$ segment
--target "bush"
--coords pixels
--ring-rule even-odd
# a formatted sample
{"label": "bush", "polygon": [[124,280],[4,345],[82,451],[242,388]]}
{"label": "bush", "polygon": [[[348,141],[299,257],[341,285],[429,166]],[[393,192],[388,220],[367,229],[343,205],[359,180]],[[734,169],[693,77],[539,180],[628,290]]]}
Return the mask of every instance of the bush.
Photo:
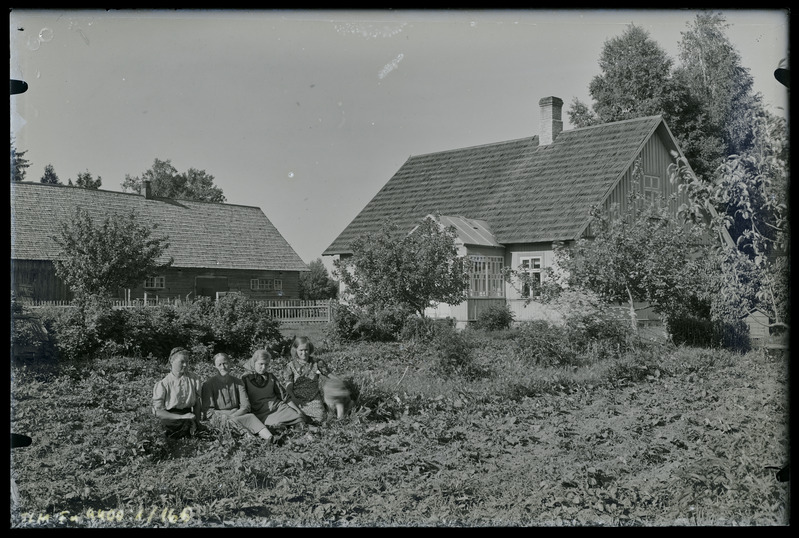
{"label": "bush", "polygon": [[55,353],[54,340],[47,330],[41,317],[33,313],[16,300],[12,291],[11,304],[11,338],[12,358],[35,358],[50,359]]}
{"label": "bush", "polygon": [[674,345],[683,345],[697,347],[711,347],[713,340],[713,324],[711,320],[691,317],[683,317],[678,319],[670,319],[666,321],[667,330],[671,337]]}
{"label": "bush", "polygon": [[271,346],[282,339],[280,331],[280,321],[272,318],[267,307],[266,303],[249,300],[240,293],[232,293],[220,297],[209,312],[209,323],[210,331],[213,336],[213,347],[235,356],[249,356],[257,349],[263,349]]}
{"label": "bush", "polygon": [[734,322],[725,322],[717,321],[714,325],[714,339],[722,348],[742,353],[751,350],[751,343],[748,325],[742,320],[737,320]]}
{"label": "bush", "polygon": [[86,312],[74,307],[61,308],[55,307],[39,308],[39,314],[47,331],[52,334],[59,357],[69,361],[73,361],[92,356],[102,347],[103,343],[97,330],[98,325],[102,325],[102,313],[96,311],[92,312]]}
{"label": "bush", "polygon": [[492,305],[479,313],[475,323],[475,328],[490,331],[497,331],[509,329],[513,322],[515,315],[506,304],[502,305]]}
{"label": "bush", "polygon": [[438,319],[423,317],[413,314],[406,318],[401,331],[400,338],[403,342],[417,341],[418,342],[428,342],[434,339],[438,331],[444,327],[455,328],[455,318],[446,318]]}
{"label": "bush", "polygon": [[515,340],[518,346],[517,353],[521,358],[536,365],[548,366],[567,365],[577,364],[579,355],[575,340],[572,337],[576,331],[570,329],[565,326],[558,326],[542,320],[537,320],[521,323]]}
{"label": "bush", "polygon": [[740,352],[745,352],[751,350],[751,344],[748,327],[744,321],[740,320],[733,322],[714,321],[706,319],[687,316],[677,319],[667,320],[667,329],[674,344],[708,348],[719,347]]}
{"label": "bush", "polygon": [[160,358],[166,357],[170,349],[179,346],[187,346],[189,342],[184,330],[178,322],[178,314],[176,306],[150,307],[139,306],[135,308],[119,310],[125,314],[125,332],[122,340],[117,340],[116,343],[121,346],[122,354],[145,357],[150,356]]}
{"label": "bush", "polygon": [[342,304],[337,304],[333,310],[333,317],[328,328],[328,338],[333,341],[344,342],[358,341],[389,342],[398,340],[401,336],[406,321],[411,314],[408,308],[399,305],[395,305],[378,309],[360,308]]}
{"label": "bush", "polygon": [[435,331],[432,348],[435,354],[434,359],[434,369],[446,374],[459,373],[471,374],[473,369],[473,358],[474,346],[465,334],[448,325],[437,325]]}

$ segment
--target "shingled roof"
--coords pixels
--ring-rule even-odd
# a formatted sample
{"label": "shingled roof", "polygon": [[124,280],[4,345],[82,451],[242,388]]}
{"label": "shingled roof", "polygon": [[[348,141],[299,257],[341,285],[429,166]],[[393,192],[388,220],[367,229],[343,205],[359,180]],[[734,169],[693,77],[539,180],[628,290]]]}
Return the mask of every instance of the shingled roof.
{"label": "shingled roof", "polygon": [[133,210],[141,222],[158,224],[154,236],[168,236],[169,248],[167,254],[173,257],[175,267],[194,268],[212,267],[230,269],[294,271],[308,271],[307,266],[258,207],[145,197],[136,194],[27,182],[11,182],[11,259],[40,260],[55,260],[60,250],[51,237],[57,233],[59,224],[73,218],[77,207],[86,209],[97,222],[111,214],[127,214]]}
{"label": "shingled roof", "polygon": [[675,144],[661,116],[651,116],[560,132],[552,144],[539,146],[539,136],[410,157],[396,173],[323,253],[329,255],[350,253],[351,240],[364,233],[376,231],[385,219],[390,219],[402,229],[411,230],[419,219],[428,214],[456,215],[485,221],[500,244],[570,240],[578,238],[588,223],[592,207],[601,204],[633,162],[648,139],[657,131],[669,147]]}

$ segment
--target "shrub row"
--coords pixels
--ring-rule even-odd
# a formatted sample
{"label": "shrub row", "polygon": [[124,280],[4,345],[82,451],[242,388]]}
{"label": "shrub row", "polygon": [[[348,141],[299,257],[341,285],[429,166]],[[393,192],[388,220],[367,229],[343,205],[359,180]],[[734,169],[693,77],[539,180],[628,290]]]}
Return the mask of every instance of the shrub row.
{"label": "shrub row", "polygon": [[248,300],[239,294],[228,294],[215,301],[205,297],[185,304],[112,310],[99,304],[88,304],[81,308],[45,307],[36,310],[52,337],[59,356],[68,361],[90,356],[109,355],[165,357],[173,347],[181,346],[191,350],[199,359],[208,358],[214,353],[222,351],[236,357],[249,356],[255,349],[273,346],[281,341],[280,322],[272,318],[265,304]]}

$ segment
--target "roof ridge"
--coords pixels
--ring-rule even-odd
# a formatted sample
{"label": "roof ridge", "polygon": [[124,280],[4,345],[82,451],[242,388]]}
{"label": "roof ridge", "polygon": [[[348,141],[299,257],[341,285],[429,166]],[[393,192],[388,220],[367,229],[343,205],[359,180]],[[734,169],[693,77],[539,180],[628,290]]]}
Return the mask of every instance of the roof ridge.
{"label": "roof ridge", "polygon": [[[494,142],[461,147],[444,150],[415,154],[411,154],[409,158],[420,157],[424,157],[432,155],[437,155],[494,146],[528,140],[532,141],[539,138],[539,134],[530,136]],[[664,115],[653,115],[601,123],[583,127],[579,127],[567,130],[561,132],[566,133],[613,125],[635,122],[641,122],[655,119],[662,120]]]}
{"label": "roof ridge", "polygon": [[532,141],[538,138],[538,134],[531,136],[513,139],[475,145],[449,149],[447,150],[435,151],[418,154],[412,154],[409,158],[430,156],[431,155],[438,155],[486,147],[494,146],[528,140]]}
{"label": "roof ridge", "polygon": [[[47,188],[51,187],[73,189],[78,189],[89,192],[98,192],[116,195],[136,196],[134,197],[145,199],[141,194],[133,192],[120,191],[105,189],[88,189],[74,185],[45,183],[33,181],[12,181],[10,185],[26,185]],[[226,202],[215,202],[203,200],[196,200],[181,198],[173,198],[157,196],[153,196],[149,200],[155,200],[198,203],[199,204],[212,204],[216,205],[241,207],[257,209],[261,209],[260,207],[252,205],[238,204]]]}

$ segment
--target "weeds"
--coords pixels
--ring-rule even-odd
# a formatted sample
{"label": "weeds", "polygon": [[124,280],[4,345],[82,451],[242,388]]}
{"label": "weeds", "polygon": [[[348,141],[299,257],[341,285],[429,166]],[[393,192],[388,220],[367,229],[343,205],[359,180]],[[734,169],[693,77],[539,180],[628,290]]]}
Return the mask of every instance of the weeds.
{"label": "weeds", "polygon": [[[12,511],[12,527],[307,526],[669,525],[678,524],[786,524],[788,485],[777,482],[765,466],[784,463],[788,453],[787,365],[762,353],[738,354],[654,344],[635,344],[613,356],[590,356],[590,347],[575,351],[576,361],[534,360],[519,352],[518,330],[493,332],[469,331],[430,341],[334,343],[316,349],[337,374],[350,378],[361,394],[349,418],[313,427],[281,431],[277,445],[265,445],[253,436],[212,432],[205,438],[166,440],[149,409],[152,386],[165,373],[165,365],[146,359],[106,357],[79,364],[42,367],[32,364],[12,367],[12,431],[33,435],[34,445],[12,452],[12,468],[23,503]],[[60,513],[82,514],[82,520],[37,522],[38,515]],[[203,379],[214,373],[209,361],[192,367]],[[128,514],[120,522],[97,518],[98,511]],[[442,358],[451,361],[452,370],[442,369]]]}

